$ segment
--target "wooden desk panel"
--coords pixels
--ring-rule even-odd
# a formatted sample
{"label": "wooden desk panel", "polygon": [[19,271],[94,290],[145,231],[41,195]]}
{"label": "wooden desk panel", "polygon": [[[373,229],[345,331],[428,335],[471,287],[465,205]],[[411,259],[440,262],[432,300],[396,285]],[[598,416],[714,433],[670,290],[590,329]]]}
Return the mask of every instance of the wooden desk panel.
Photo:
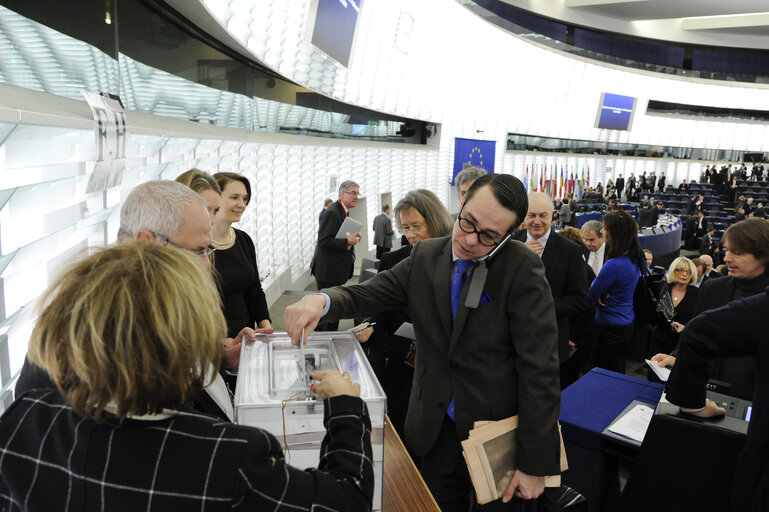
{"label": "wooden desk panel", "polygon": [[440,512],[439,508],[409,455],[401,439],[391,425],[388,417],[386,417],[385,428],[382,504],[382,512]]}

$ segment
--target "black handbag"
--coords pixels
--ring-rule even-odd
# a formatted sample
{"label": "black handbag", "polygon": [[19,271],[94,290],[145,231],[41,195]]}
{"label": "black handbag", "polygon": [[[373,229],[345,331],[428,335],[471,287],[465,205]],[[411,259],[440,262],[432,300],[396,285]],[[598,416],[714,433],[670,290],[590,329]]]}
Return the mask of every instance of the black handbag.
{"label": "black handbag", "polygon": [[634,303],[635,322],[654,324],[660,322],[668,323],[672,321],[675,313],[672,298],[669,291],[665,274],[660,274],[650,273],[646,268],[641,268],[641,273],[634,294]]}

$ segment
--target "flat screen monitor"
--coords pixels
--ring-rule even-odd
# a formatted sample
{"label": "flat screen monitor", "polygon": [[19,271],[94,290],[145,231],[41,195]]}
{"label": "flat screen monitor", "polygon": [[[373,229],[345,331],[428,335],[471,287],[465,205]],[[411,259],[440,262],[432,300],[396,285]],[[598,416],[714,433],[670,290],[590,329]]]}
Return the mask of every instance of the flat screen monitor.
{"label": "flat screen monitor", "polygon": [[596,122],[596,128],[620,130],[630,130],[635,110],[637,99],[632,97],[609,93],[603,93],[602,92]]}
{"label": "flat screen monitor", "polygon": [[308,18],[307,38],[314,46],[344,66],[348,66],[352,49],[360,7],[361,0],[311,0]]}

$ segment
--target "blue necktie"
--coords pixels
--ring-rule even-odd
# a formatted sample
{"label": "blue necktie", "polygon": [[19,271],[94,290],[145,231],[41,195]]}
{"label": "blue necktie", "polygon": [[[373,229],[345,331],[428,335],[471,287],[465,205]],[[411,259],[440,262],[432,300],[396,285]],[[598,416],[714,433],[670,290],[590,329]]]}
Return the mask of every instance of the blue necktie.
{"label": "blue necktie", "polygon": [[[467,272],[472,266],[474,262],[471,260],[457,260],[457,267],[452,279],[451,288],[452,321],[456,319],[456,314],[464,283],[467,276]],[[454,421],[454,410],[455,402],[453,394],[452,396],[447,411],[448,416]]]}

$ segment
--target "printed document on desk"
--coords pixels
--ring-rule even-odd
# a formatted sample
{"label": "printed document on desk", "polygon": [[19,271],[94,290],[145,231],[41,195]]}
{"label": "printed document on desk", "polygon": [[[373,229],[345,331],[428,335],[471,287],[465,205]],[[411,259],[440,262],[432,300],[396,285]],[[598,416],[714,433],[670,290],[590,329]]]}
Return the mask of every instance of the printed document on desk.
{"label": "printed document on desk", "polygon": [[344,239],[348,238],[352,234],[359,233],[362,227],[362,223],[353,219],[349,217],[346,217],[337,233],[335,237],[337,239]]}
{"label": "printed document on desk", "polygon": [[608,427],[609,431],[631,439],[639,443],[642,443],[651,420],[654,414],[654,408],[644,404],[637,403],[633,408],[623,414]]}

